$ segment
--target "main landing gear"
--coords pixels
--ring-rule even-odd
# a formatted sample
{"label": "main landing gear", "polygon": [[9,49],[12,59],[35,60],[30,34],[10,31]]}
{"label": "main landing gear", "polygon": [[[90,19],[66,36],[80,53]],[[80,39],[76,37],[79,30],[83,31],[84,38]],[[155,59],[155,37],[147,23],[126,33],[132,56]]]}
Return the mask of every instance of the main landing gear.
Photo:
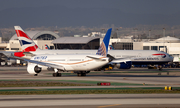
{"label": "main landing gear", "polygon": [[86,76],[86,73],[77,73],[77,76]]}
{"label": "main landing gear", "polygon": [[55,72],[57,73],[53,73],[53,77],[61,77],[61,73]]}
{"label": "main landing gear", "polygon": [[58,73],[58,69],[54,69],[55,73],[52,74],[54,78],[55,77],[61,77],[61,73]]}
{"label": "main landing gear", "polygon": [[87,76],[85,75],[91,71],[78,71],[77,74],[77,76]]}
{"label": "main landing gear", "polygon": [[162,69],[162,65],[159,65],[158,67],[161,72]]}

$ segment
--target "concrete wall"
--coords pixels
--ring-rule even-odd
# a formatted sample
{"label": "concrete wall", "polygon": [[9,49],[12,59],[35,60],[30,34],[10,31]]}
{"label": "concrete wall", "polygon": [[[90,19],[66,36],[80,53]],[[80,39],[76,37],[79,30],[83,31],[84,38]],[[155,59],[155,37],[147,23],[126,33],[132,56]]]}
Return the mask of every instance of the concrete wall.
{"label": "concrete wall", "polygon": [[143,50],[143,42],[133,42],[133,50]]}

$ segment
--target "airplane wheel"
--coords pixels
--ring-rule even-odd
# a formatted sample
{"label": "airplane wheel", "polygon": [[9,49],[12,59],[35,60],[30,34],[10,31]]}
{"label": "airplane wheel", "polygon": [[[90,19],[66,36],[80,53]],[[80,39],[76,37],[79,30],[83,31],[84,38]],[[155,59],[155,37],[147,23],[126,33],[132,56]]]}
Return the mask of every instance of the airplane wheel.
{"label": "airplane wheel", "polygon": [[81,74],[79,73],[77,73],[77,76],[81,76]]}
{"label": "airplane wheel", "polygon": [[61,73],[57,73],[57,76],[60,77],[61,77]]}
{"label": "airplane wheel", "polygon": [[61,73],[53,73],[53,77],[61,77]]}
{"label": "airplane wheel", "polygon": [[39,74],[34,74],[34,76],[37,76]]}
{"label": "airplane wheel", "polygon": [[56,73],[53,73],[53,77],[56,77]]}
{"label": "airplane wheel", "polygon": [[81,73],[81,76],[86,76],[86,73]]}

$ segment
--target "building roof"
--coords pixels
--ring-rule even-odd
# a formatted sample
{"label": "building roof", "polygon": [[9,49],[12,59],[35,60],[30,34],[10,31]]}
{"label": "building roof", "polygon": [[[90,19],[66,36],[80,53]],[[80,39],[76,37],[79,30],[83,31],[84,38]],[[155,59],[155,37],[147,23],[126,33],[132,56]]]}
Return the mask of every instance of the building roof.
{"label": "building roof", "polygon": [[78,43],[82,44],[85,44],[93,40],[98,39],[100,38],[98,37],[61,37],[52,41],[53,44],[57,43],[64,44],[78,44],[76,43],[80,44]]}
{"label": "building roof", "polygon": [[180,42],[180,39],[174,37],[166,36],[168,37],[163,37],[155,40],[155,42],[166,42],[173,43]]}
{"label": "building roof", "polygon": [[[55,39],[59,38],[59,34],[58,36],[56,33],[49,31],[25,31],[30,38],[34,40],[38,37],[44,34],[49,34],[55,37],[57,38]],[[18,40],[17,35],[18,34],[14,34],[10,40]]]}

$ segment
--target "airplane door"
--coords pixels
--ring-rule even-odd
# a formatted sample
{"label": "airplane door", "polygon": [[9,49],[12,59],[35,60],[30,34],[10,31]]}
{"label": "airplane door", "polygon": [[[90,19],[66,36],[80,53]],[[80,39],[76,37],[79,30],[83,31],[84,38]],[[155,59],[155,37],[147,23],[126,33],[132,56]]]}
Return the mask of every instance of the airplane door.
{"label": "airplane door", "polygon": [[142,54],[140,53],[139,52],[138,57],[142,57]]}
{"label": "airplane door", "polygon": [[[89,68],[89,62],[85,62],[83,65],[83,67],[87,68],[85,69],[88,70]],[[85,61],[89,60],[88,56],[87,58],[86,56],[84,60]]]}

